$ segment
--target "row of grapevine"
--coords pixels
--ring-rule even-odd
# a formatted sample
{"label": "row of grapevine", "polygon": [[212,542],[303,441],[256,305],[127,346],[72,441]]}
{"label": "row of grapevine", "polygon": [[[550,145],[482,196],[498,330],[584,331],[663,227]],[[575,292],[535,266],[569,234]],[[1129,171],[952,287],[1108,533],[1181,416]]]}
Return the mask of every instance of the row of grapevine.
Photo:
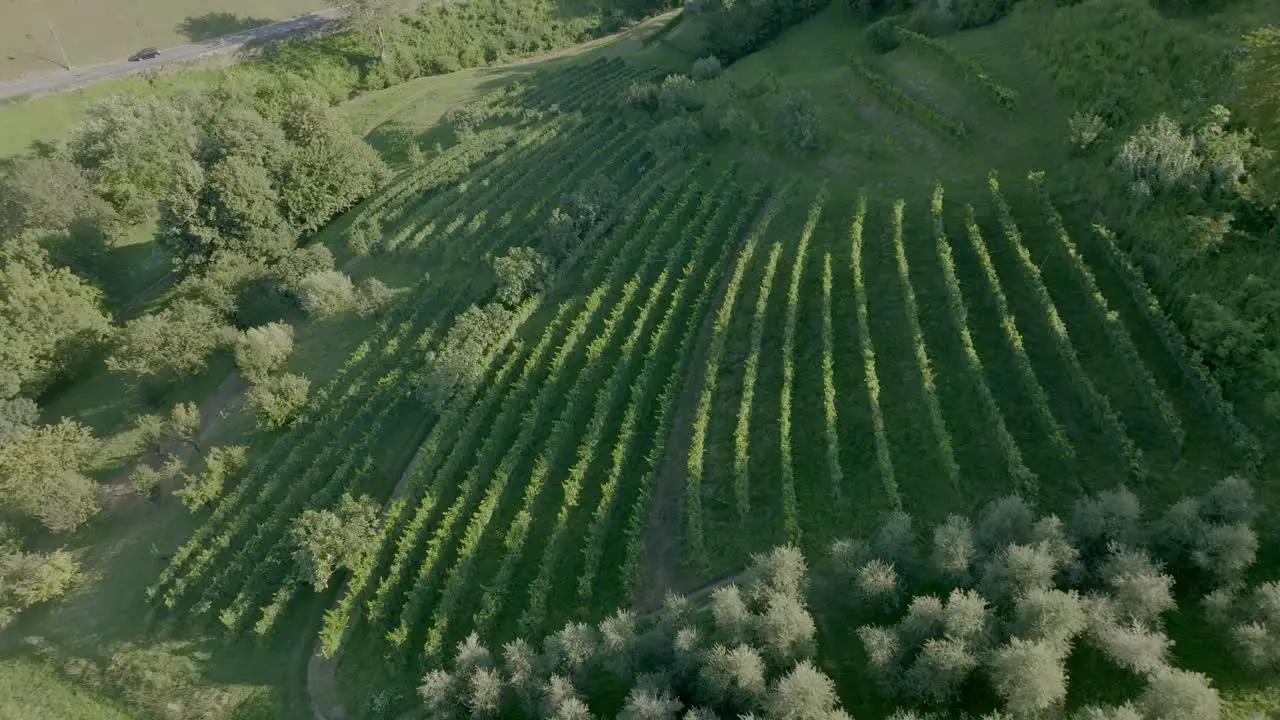
{"label": "row of grapevine", "polygon": [[693,553],[687,559],[696,567],[704,567],[707,563],[701,508],[705,442],[711,409],[733,312],[745,272],[752,260],[761,237],[768,229],[768,224],[761,224],[751,233],[736,262],[723,297],[715,314],[702,385],[693,423],[693,433],[688,454],[684,509],[686,520],[686,531]]}
{"label": "row of grapevine", "polygon": [[998,181],[994,173],[987,179],[1007,242],[1017,256],[1025,278],[1031,285],[1054,341],[1059,355],[1067,367],[1072,385],[1082,397],[1096,424],[1126,463],[1129,474],[1135,479],[1140,479],[1144,473],[1140,451],[1129,436],[1125,425],[1106,397],[1098,389],[1082,367],[1067,329],[1056,308],[1041,275],[1040,268],[1035,264],[1021,239],[1021,235],[1008,204],[1001,193]]}
{"label": "row of grapevine", "polygon": [[758,374],[759,363],[765,327],[764,323],[773,281],[777,270],[782,250],[781,243],[775,243],[770,251],[753,314],[751,326],[749,351],[745,361],[743,383],[734,434],[733,492],[740,520],[745,519],[751,509],[749,496],[750,484],[748,467],[750,427]]}
{"label": "row of grapevine", "polygon": [[[622,576],[629,585],[630,594],[634,595],[639,586],[641,561],[644,552],[649,508],[655,482],[660,471],[672,420],[671,412],[675,397],[686,375],[696,337],[730,254],[748,221],[754,220],[757,227],[769,225],[779,208],[779,202],[773,202],[756,218],[757,209],[767,196],[768,186],[759,183],[749,192],[747,201],[739,205],[723,207],[726,212],[731,209],[737,210],[736,216],[720,242],[720,252],[707,270],[701,286],[692,300],[681,336],[675,349],[663,348],[660,337],[676,327],[674,313],[683,300],[673,302],[646,355],[646,371],[658,356],[670,358],[672,365],[662,390],[654,405],[658,409],[653,423],[653,435],[636,496],[626,521],[625,559],[622,564]],[[724,219],[719,217],[709,227],[720,227]],[[682,298],[694,289],[691,284],[682,293]]]}
{"label": "row of grapevine", "polygon": [[1098,315],[1106,326],[1113,345],[1121,354],[1130,369],[1141,385],[1141,395],[1151,406],[1151,410],[1160,418],[1164,428],[1180,451],[1185,441],[1185,430],[1170,400],[1142,359],[1127,329],[1117,313],[1112,310],[1098,285],[1093,272],[1085,262],[1075,243],[1071,238],[1042,181],[1042,174],[1032,174],[1031,179],[1056,240],[1066,253],[1077,278],[1083,288],[1091,297]]}
{"label": "row of grapevine", "polygon": [[824,205],[826,191],[824,187],[812,204],[800,237],[792,267],[784,323],[782,367],[783,371],[779,417],[779,450],[781,478],[783,525],[789,542],[799,545],[801,534],[799,522],[792,453],[791,421],[792,411],[792,397],[795,380],[795,339],[800,287],[810,239],[816,227]]}
{"label": "row of grapevine", "polygon": [[[470,196],[475,185],[485,187],[492,194],[500,197],[504,195],[508,187],[527,176],[533,169],[525,169],[528,163],[542,160],[547,156],[569,151],[574,145],[572,138],[580,133],[587,134],[601,132],[600,125],[585,127],[581,123],[565,122],[556,119],[522,135],[519,141],[472,173],[467,183],[454,185],[448,198],[441,196],[414,205],[411,211],[414,217],[432,218],[428,221],[408,224],[385,240],[387,250],[394,251],[402,248],[417,250],[423,247],[436,229],[438,213],[462,196]],[[519,173],[513,168],[522,168]]]}
{"label": "row of grapevine", "polygon": [[1044,430],[1061,456],[1069,460],[1076,458],[1075,450],[1070,442],[1063,427],[1053,414],[1046,391],[1035,373],[1018,327],[985,241],[977,222],[973,206],[966,206],[966,234],[971,248],[978,259],[985,279],[988,292],[994,298],[1002,332],[1009,348],[1014,354],[1015,366],[1023,386],[1031,396],[1033,409],[1040,419]]}
{"label": "row of grapevine", "polygon": [[1170,356],[1174,358],[1183,374],[1196,390],[1202,403],[1210,412],[1221,429],[1231,441],[1243,459],[1245,472],[1253,472],[1263,460],[1263,450],[1260,441],[1237,417],[1230,402],[1226,400],[1221,387],[1204,364],[1199,353],[1192,349],[1186,338],[1164,311],[1158,299],[1146,281],[1141,271],[1119,245],[1113,232],[1101,226],[1095,226],[1095,232],[1103,242],[1108,261],[1127,286],[1134,301],[1142,310]]}
{"label": "row of grapevine", "polygon": [[832,294],[833,278],[830,252],[825,252],[823,258],[822,293],[822,374],[824,421],[825,458],[827,471],[833,490],[833,498],[838,503],[844,502],[842,488],[844,476],[841,466],[836,393],[834,374],[834,333],[832,315]]}
{"label": "row of grapevine", "polygon": [[856,307],[857,333],[859,337],[866,384],[873,425],[877,464],[886,496],[893,507],[901,507],[902,502],[895,473],[880,400],[880,390],[873,344],[870,333],[867,293],[862,262],[864,242],[863,234],[867,210],[867,199],[865,194],[859,197],[857,210],[850,230],[852,277]]}
{"label": "row of grapevine", "polygon": [[[465,438],[476,438],[481,428],[490,426],[488,410],[479,413],[473,407],[466,424],[455,438],[453,433],[429,436],[428,442],[432,450],[426,454],[436,460],[424,462],[409,484],[412,489],[428,477],[434,478],[431,489],[425,494],[413,517],[397,541],[397,548],[390,568],[382,577],[373,599],[369,603],[368,615],[371,621],[385,629],[386,620],[399,604],[399,594],[408,580],[407,573],[419,563],[419,558],[412,557],[413,552],[423,546],[421,535],[429,526],[428,521],[449,478],[460,469],[459,464],[470,456],[470,446],[463,443]],[[584,243],[579,252],[575,252],[564,264],[559,275],[576,278],[576,265],[588,248],[595,253],[592,264],[585,274],[589,281],[593,280],[602,261],[609,256],[608,248],[596,248]],[[442,442],[456,441],[456,445],[445,456]],[[490,407],[497,404],[499,396],[491,395],[484,400]],[[658,206],[645,221],[651,221],[657,217]],[[559,318],[563,316],[568,307],[567,303],[561,306]],[[552,336],[549,327],[544,339],[549,342]],[[436,471],[440,461],[444,462],[443,469]],[[653,187],[657,187],[657,173],[655,173]]]}
{"label": "row of grapevine", "polygon": [[[459,490],[459,496],[437,525],[437,529],[426,545],[426,557],[417,564],[417,580],[413,583],[408,601],[402,609],[400,625],[387,636],[396,645],[408,639],[412,618],[418,617],[418,611],[426,601],[431,587],[425,581],[440,560],[440,555],[447,550],[457,523],[464,517],[480,479],[497,459],[494,455],[500,448],[503,435],[500,430],[515,423],[517,412],[523,403],[523,396],[530,394],[541,381],[534,379],[523,379],[517,384],[523,391],[505,400],[499,418],[479,451],[477,463],[467,474]],[[611,271],[609,280],[599,285],[579,312],[548,371],[555,377],[591,323],[609,288],[616,284],[620,274],[616,269]],[[535,407],[541,409],[556,398],[556,383],[546,382],[537,395]],[[599,262],[611,255],[602,249],[591,269],[587,271],[588,278],[593,277]],[[443,474],[441,479],[453,475],[450,471]],[[588,247],[593,243],[583,243]]]}
{"label": "row of grapevine", "polygon": [[[533,633],[546,626],[549,594],[553,589],[553,578],[565,541],[571,514],[576,508],[583,481],[605,432],[608,413],[612,406],[611,400],[625,385],[627,374],[618,374],[598,399],[586,433],[575,452],[575,463],[566,477],[562,503],[538,566],[538,572],[529,589],[529,599],[518,621],[522,633]],[[724,173],[719,179],[706,204],[680,234],[680,248],[672,257],[672,261],[683,262],[683,268],[669,299],[669,307],[677,307],[683,302],[687,279],[693,268],[706,264],[704,256],[708,248],[709,229],[713,227],[718,217],[732,204],[725,195],[731,179],[730,173]],[[637,326],[637,332],[630,342],[627,370],[640,340],[642,328]],[[679,264],[668,267],[668,274],[674,273]]]}
{"label": "row of grapevine", "polygon": [[[572,438],[576,420],[589,393],[608,364],[603,355],[632,305],[632,301],[640,282],[634,278],[626,283],[623,293],[605,321],[605,330],[588,345],[586,352],[587,365],[572,384],[560,415],[552,424],[552,433],[534,464],[532,473],[526,484],[523,512],[528,519],[522,522],[526,527],[533,520],[531,509],[560,450]],[[461,594],[468,587],[475,544],[468,547],[466,543],[435,607],[428,632],[425,653],[428,658],[436,658],[445,646],[450,620],[456,613]],[[628,241],[622,253],[614,257],[607,284],[615,283],[632,270],[632,256],[635,250],[645,248],[637,277],[642,279],[661,258],[662,242],[643,242],[648,233],[642,231]],[[561,519],[572,505],[591,458],[594,445],[603,429],[603,418],[597,410],[588,424],[588,438],[578,447],[578,462],[569,472],[564,491],[565,502],[560,514]],[[514,571],[523,545],[508,545],[508,554],[502,566],[507,569],[506,578]],[[666,237],[680,213],[678,209],[658,231],[657,237]],[[489,589],[506,590],[502,571]],[[640,323],[652,304],[652,299],[642,305]],[[482,607],[495,607],[494,596],[485,591],[488,601]],[[548,545],[549,549],[557,545],[558,531]],[[670,258],[674,263],[682,254],[678,249]],[[539,581],[535,580],[530,593],[536,593]],[[509,529],[507,537],[514,537]]]}
{"label": "row of grapevine", "polygon": [[873,92],[895,110],[956,139],[966,138],[969,134],[967,126],[914,99],[899,88],[888,79],[873,70],[863,60],[855,58],[852,62],[852,66],[859,77],[870,87]]}
{"label": "row of grapevine", "polygon": [[959,68],[965,78],[989,94],[998,104],[1007,109],[1013,109],[1016,104],[1017,93],[1009,88],[997,82],[981,67],[973,61],[958,54],[942,41],[899,26],[896,31],[899,37],[911,44],[928,51]]}
{"label": "row of grapevine", "polygon": [[943,187],[935,184],[931,205],[934,240],[947,291],[948,311],[959,333],[966,360],[967,370],[979,392],[983,412],[994,427],[996,440],[1007,469],[1017,491],[1030,497],[1036,495],[1039,479],[1026,465],[1018,445],[1009,430],[1004,416],[993,394],[968,326],[968,316],[960,283],[956,270],[951,245],[946,235],[943,217]]}
{"label": "row of grapevine", "polygon": [[920,312],[912,283],[903,240],[903,230],[905,201],[897,200],[893,207],[893,239],[897,272],[906,306],[908,330],[911,336],[916,367],[920,374],[929,420],[948,479],[955,488],[959,486],[960,472],[951,440],[950,431],[943,416],[931,364],[920,323]]}

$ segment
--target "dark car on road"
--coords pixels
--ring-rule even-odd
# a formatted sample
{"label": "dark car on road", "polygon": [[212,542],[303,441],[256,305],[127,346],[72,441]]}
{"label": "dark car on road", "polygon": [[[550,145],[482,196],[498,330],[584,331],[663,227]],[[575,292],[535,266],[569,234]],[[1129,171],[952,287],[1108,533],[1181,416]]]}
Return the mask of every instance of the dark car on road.
{"label": "dark car on road", "polygon": [[150,47],[138,51],[127,59],[131,62],[135,62],[152,59],[159,56],[158,48]]}

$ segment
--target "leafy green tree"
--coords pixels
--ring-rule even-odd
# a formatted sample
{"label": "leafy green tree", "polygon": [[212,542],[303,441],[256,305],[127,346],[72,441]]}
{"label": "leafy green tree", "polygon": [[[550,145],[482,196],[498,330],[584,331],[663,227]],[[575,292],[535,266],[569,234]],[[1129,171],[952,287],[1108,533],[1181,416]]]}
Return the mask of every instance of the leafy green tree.
{"label": "leafy green tree", "polygon": [[468,694],[466,700],[466,705],[473,718],[497,717],[502,702],[504,685],[501,675],[495,670],[491,668],[474,668],[468,680]]}
{"label": "leafy green tree", "polygon": [[84,120],[73,132],[69,145],[72,159],[88,172],[98,194],[107,200],[126,222],[139,222],[154,216],[157,203],[172,188],[173,170],[195,151],[197,140],[196,127],[187,103],[117,95],[98,102],[88,109]]}
{"label": "leafy green tree", "polygon": [[418,381],[418,395],[432,410],[441,411],[457,396],[468,397],[480,380],[485,366],[478,359],[487,358],[500,339],[504,337],[512,317],[512,311],[499,303],[491,303],[483,306],[471,305],[456,316],[452,325],[435,349],[426,353],[426,369]]}
{"label": "leafy green tree", "polygon": [[986,556],[992,555],[1010,544],[1029,544],[1033,540],[1035,519],[1033,511],[1025,500],[1017,496],[1007,496],[991,502],[985,507],[980,515],[975,536],[976,545],[980,554]]}
{"label": "leafy green tree", "polygon": [[246,402],[257,414],[259,427],[264,430],[273,430],[293,424],[306,404],[310,388],[310,381],[305,376],[289,373],[274,376],[253,384],[246,395]]}
{"label": "leafy green tree", "polygon": [[328,270],[314,273],[303,278],[299,284],[298,290],[302,308],[312,317],[319,320],[331,319],[354,308],[357,302],[356,291],[351,279],[345,274],[336,270]]}
{"label": "leafy green tree", "polygon": [[373,215],[367,214],[362,216],[348,228],[345,237],[347,247],[355,256],[366,256],[378,246],[381,240],[381,229],[378,222]]}
{"label": "leafy green tree", "polygon": [[146,498],[153,498],[161,483],[175,481],[181,474],[185,464],[181,458],[175,455],[169,455],[161,465],[157,467],[144,462],[138,465],[130,477],[130,485],[132,489],[138,496]]}
{"label": "leafy green tree", "polygon": [[378,57],[381,62],[387,62],[389,52],[393,42],[392,34],[397,22],[396,5],[390,0],[355,0],[351,2],[342,2],[338,0],[330,0],[335,6],[343,10],[345,23],[355,32],[370,39],[378,50]]}
{"label": "leafy green tree", "polygon": [[775,102],[773,109],[774,126],[779,129],[784,146],[794,153],[801,154],[815,150],[823,145],[825,138],[825,130],[812,98],[807,92],[786,92]]}
{"label": "leafy green tree", "polygon": [[443,719],[458,717],[464,705],[463,691],[460,683],[453,673],[444,670],[437,669],[427,672],[418,688],[418,693],[423,702],[427,717]]}
{"label": "leafy green tree", "polygon": [[49,553],[32,553],[15,550],[0,551],[0,630],[4,629],[21,611],[29,607],[61,597],[71,589],[80,577],[79,564],[70,553],[60,550]]}
{"label": "leafy green tree", "polygon": [[887,609],[894,607],[898,602],[900,591],[898,574],[894,566],[875,557],[857,569],[854,576],[854,587],[861,601],[872,607]]}
{"label": "leafy green tree", "polygon": [[294,338],[293,327],[286,323],[278,322],[241,331],[232,345],[237,366],[244,377],[252,382],[260,382],[272,373],[284,366],[293,350]]}
{"label": "leafy green tree", "polygon": [[726,643],[735,645],[743,643],[749,639],[753,618],[750,610],[743,598],[737,585],[731,584],[712,591],[710,607],[718,637]]}
{"label": "leafy green tree", "polygon": [[14,375],[21,388],[31,392],[43,390],[53,379],[71,369],[111,334],[110,317],[102,311],[102,292],[87,284],[68,269],[49,267],[42,252],[34,252],[34,257],[6,260],[4,248],[0,245],[0,367],[12,374],[6,384],[10,384]]}
{"label": "leafy green tree", "polygon": [[758,606],[766,605],[775,595],[783,595],[796,598],[802,597],[806,589],[808,569],[804,556],[798,548],[788,545],[776,547],[768,552],[751,554],[751,562],[746,574],[745,585],[748,601]]}
{"label": "leafy green tree", "polygon": [[179,300],[168,308],[130,320],[118,333],[117,345],[107,359],[107,367],[114,372],[129,373],[139,376],[173,375],[179,377],[189,377],[204,370],[214,349],[224,344],[229,334],[229,328],[215,311],[204,305],[186,300]]}
{"label": "leafy green tree", "polygon": [[952,638],[932,638],[927,640],[905,675],[905,685],[914,695],[931,704],[945,704],[955,697],[961,686],[981,664],[980,656],[963,640]]}
{"label": "leafy green tree", "polygon": [[696,81],[703,81],[712,79],[720,75],[722,68],[720,61],[712,54],[694,61],[691,73],[692,79]]}
{"label": "leafy green tree", "polygon": [[[302,578],[319,590],[325,589],[333,573],[339,569],[353,569],[362,565],[377,551],[378,530],[381,522],[379,509],[376,503],[366,496],[355,498],[348,493],[344,495],[334,509],[307,509],[290,526],[289,536],[297,569]],[[458,690],[455,686],[452,691],[456,700]]]}
{"label": "leafy green tree", "polygon": [[527,297],[543,290],[546,286],[551,268],[548,259],[536,250],[526,247],[515,247],[503,255],[492,259],[491,263],[498,282],[496,299],[509,307],[515,307]]}
{"label": "leafy green tree", "polygon": [[202,416],[198,406],[194,402],[176,403],[171,409],[167,421],[169,433],[175,438],[191,445],[198,451],[197,439],[202,422]]}
{"label": "leafy green tree", "polygon": [[39,416],[39,409],[34,401],[19,396],[20,382],[17,373],[12,371],[0,371],[0,448],[9,442],[18,429],[36,424]]}
{"label": "leafy green tree", "polygon": [[1086,628],[1088,623],[1086,603],[1076,591],[1061,591],[1055,588],[1034,588],[1015,598],[1012,634],[1024,639],[1042,641],[1060,649],[1064,654],[1069,651],[1073,639]]}
{"label": "leafy green tree", "polygon": [[39,520],[49,530],[60,532],[74,530],[99,511],[98,486],[86,474],[101,445],[88,428],[74,421],[65,418],[56,424],[19,428],[12,436],[8,444],[0,447],[0,505],[9,512]]}
{"label": "leafy green tree", "polygon": [[114,209],[97,195],[91,180],[81,167],[62,155],[35,155],[14,159],[0,174],[0,237],[13,237],[28,231],[65,231],[82,222],[97,223],[114,236],[117,222]]}
{"label": "leafy green tree", "polygon": [[1234,106],[1239,108],[1245,123],[1257,133],[1261,146],[1271,154],[1255,177],[1258,199],[1265,206],[1274,209],[1280,206],[1280,84],[1277,80],[1280,76],[1280,26],[1271,26],[1256,30],[1244,36],[1244,58],[1236,67],[1236,77],[1239,89]]}
{"label": "leafy green tree", "polygon": [[278,260],[272,268],[272,273],[279,282],[282,289],[289,293],[300,296],[303,280],[311,275],[336,269],[333,253],[321,242],[294,249]]}

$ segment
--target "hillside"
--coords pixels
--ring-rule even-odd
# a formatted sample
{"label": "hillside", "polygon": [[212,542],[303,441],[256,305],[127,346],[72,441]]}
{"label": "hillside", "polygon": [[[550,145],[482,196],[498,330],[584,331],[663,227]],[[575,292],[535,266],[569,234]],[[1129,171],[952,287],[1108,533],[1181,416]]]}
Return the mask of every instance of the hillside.
{"label": "hillside", "polygon": [[[560,673],[605,717],[652,700],[650,717],[678,717],[670,700],[791,717],[777,708],[793,664],[831,676],[835,702],[856,717],[889,717],[896,706],[1032,717],[1251,718],[1280,711],[1280,616],[1267,615],[1265,582],[1277,579],[1275,421],[1257,389],[1269,381],[1250,364],[1228,373],[1189,306],[1243,281],[1241,267],[1275,262],[1258,244],[1275,226],[1247,192],[1153,195],[1134,209],[1114,157],[1162,111],[1206,138],[1186,153],[1236,149],[1242,125],[1195,126],[1223,96],[1210,81],[1220,67],[1186,59],[1207,47],[1230,52],[1242,31],[1280,21],[1274,6],[1243,0],[1212,14],[1160,12],[1143,0],[1090,0],[1068,7],[1028,0],[994,23],[930,37],[903,14],[887,32],[836,1],[731,64],[703,61],[718,37],[712,12],[667,16],[564,57],[424,78],[363,95],[337,111],[395,169],[386,183],[302,243],[333,248],[335,270],[386,295],[325,316],[307,292],[275,322],[290,322],[288,349],[264,381],[224,349],[198,378],[163,387],[160,401],[112,391],[118,374],[96,369],[48,395],[43,418],[77,417],[109,442],[92,471],[116,488],[136,463],[161,460],[133,450],[144,429],[129,418],[191,399],[204,410],[183,451],[204,473],[165,480],[153,500],[126,496],[71,544],[92,576],[63,602],[28,612],[0,640],[17,679],[37,664],[80,668],[48,675],[150,710],[188,690],[222,717],[450,717],[481,710],[453,681],[497,683],[493,715],[550,717],[551,690],[515,678],[509,642],[533,642],[532,676]],[[683,620],[717,642],[761,647],[760,692],[709,692],[710,644],[687,661],[667,593],[713,598]],[[1240,218],[1237,247],[1172,267],[1157,239],[1174,217],[1230,211]],[[921,594],[954,600],[953,589],[990,599],[988,629],[968,635],[910,625]],[[254,389],[288,373],[308,379],[305,401],[276,426],[254,428]],[[937,692],[918,689],[920,656],[943,637],[965,651]],[[1240,638],[1214,628],[1212,597],[1237,628],[1257,626],[1258,670],[1232,659]],[[1023,662],[1061,669],[1061,695],[1009,689]],[[948,576],[940,547],[962,516],[975,518],[964,567]],[[179,667],[136,693],[111,675],[147,664]],[[778,618],[808,617],[808,641],[779,652],[777,633],[806,634]],[[614,633],[663,644],[619,659]],[[913,649],[877,656],[872,624]],[[1086,715],[1086,705],[1130,701],[1135,715]],[[1118,650],[1100,637],[1123,631],[1155,645]],[[1160,693],[1193,674],[1195,689],[1160,708]],[[741,628],[728,630],[725,605],[742,585]],[[878,597],[868,588],[887,564],[891,588]],[[895,663],[908,674],[888,685],[876,673]],[[1105,127],[1081,144],[1081,117]],[[656,656],[664,677],[634,679]],[[246,462],[210,461],[235,445]],[[1263,327],[1251,363],[1272,346]],[[1094,501],[1104,529],[1086,531]],[[1032,597],[1065,605],[1030,610]]]}

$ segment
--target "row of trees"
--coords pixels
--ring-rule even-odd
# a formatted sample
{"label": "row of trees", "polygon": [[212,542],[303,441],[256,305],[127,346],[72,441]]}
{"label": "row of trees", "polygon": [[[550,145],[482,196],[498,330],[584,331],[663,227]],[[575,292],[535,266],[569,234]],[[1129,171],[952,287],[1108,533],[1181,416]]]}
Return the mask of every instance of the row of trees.
{"label": "row of trees", "polygon": [[[594,626],[574,622],[535,645],[520,638],[505,645],[497,658],[474,634],[459,644],[451,666],[426,673],[419,691],[427,717],[669,718],[759,717],[784,718],[846,718],[832,681],[813,665],[817,627],[804,598],[820,597],[832,633],[854,621],[874,687],[845,679],[860,694],[877,688],[902,706],[895,719],[931,717],[930,712],[989,712],[988,716],[1203,720],[1220,717],[1221,701],[1209,677],[1172,665],[1173,641],[1165,634],[1163,618],[1177,608],[1179,598],[1204,597],[1200,606],[1242,663],[1258,668],[1273,668],[1280,660],[1280,582],[1243,585],[1258,544],[1251,525],[1260,512],[1249,482],[1230,477],[1199,497],[1182,500],[1156,519],[1144,520],[1140,501],[1123,487],[1079,500],[1067,520],[1039,515],[1016,495],[991,502],[974,520],[953,515],[933,530],[931,546],[924,544],[909,515],[896,510],[873,537],[832,543],[828,572],[811,582],[805,558],[790,546],[756,556],[739,581],[715,589],[704,604],[672,594],[659,612],[641,618],[624,609]],[[1067,714],[1068,658],[1090,651],[1137,681],[1133,698],[1110,705],[1089,704],[1094,692],[1081,690],[1085,705]]]}

